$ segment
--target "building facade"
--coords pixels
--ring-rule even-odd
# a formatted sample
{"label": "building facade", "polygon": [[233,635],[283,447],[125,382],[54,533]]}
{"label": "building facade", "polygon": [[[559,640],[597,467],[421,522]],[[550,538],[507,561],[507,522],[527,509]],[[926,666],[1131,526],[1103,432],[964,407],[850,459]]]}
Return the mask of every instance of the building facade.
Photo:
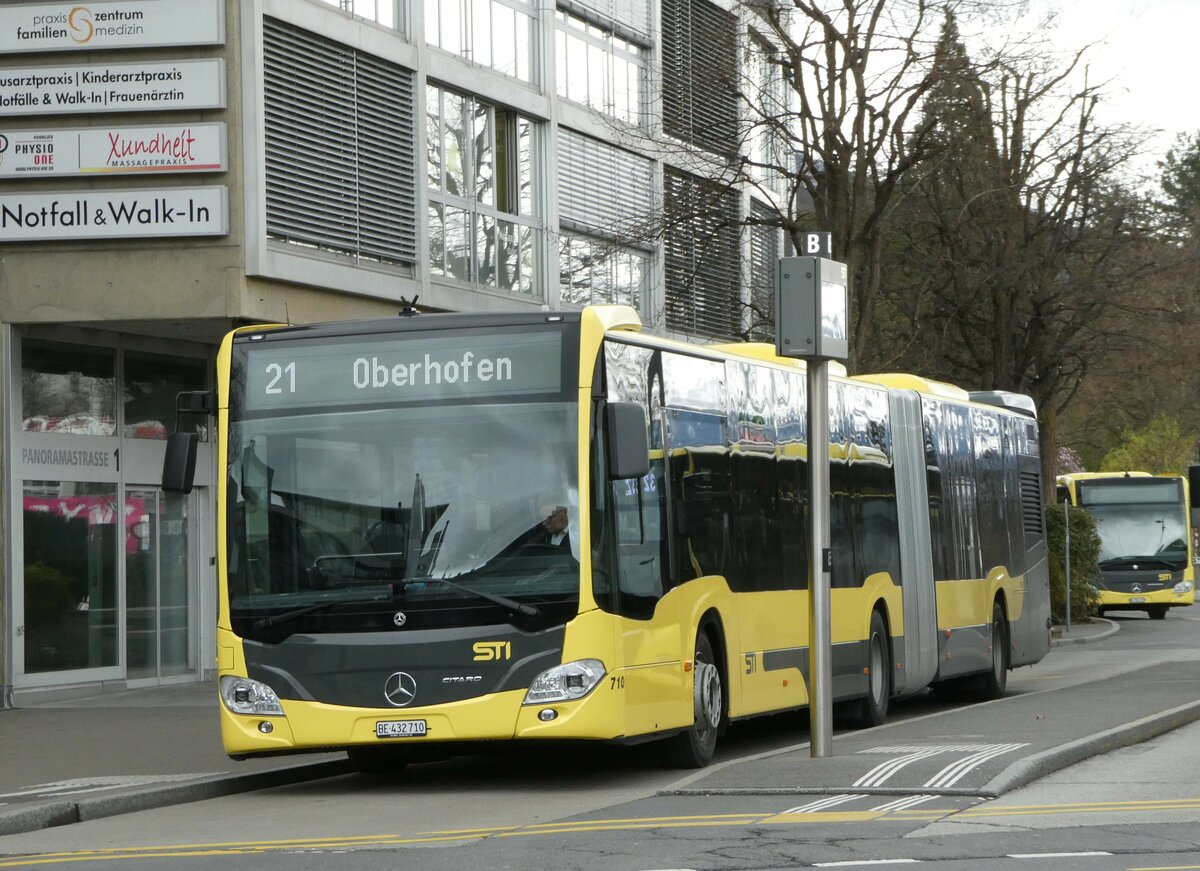
{"label": "building facade", "polygon": [[[744,77],[776,99],[782,69],[745,50],[761,39],[733,3],[722,0],[559,0],[557,6],[505,0],[100,0],[92,3],[0,3],[0,373],[3,582],[0,592],[0,708],[31,697],[201,679],[213,670],[216,537],[211,520],[217,472],[209,420],[174,411],[177,392],[211,387],[217,342],[231,326],[391,315],[414,299],[422,310],[557,309],[607,301],[633,304],[658,332],[722,338],[750,334],[782,242],[769,204],[706,180],[713,166],[776,147],[747,132]],[[167,432],[179,425],[201,434],[196,489],[185,497],[158,489]]]}

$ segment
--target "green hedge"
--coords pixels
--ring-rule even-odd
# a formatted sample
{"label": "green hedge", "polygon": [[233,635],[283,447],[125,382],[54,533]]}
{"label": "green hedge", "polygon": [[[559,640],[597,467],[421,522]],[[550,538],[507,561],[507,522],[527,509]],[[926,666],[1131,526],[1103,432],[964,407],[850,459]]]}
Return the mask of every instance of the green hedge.
{"label": "green hedge", "polygon": [[[1093,582],[1099,578],[1098,556],[1100,549],[1100,541],[1094,518],[1084,510],[1069,506],[1071,564],[1071,621],[1083,622],[1098,613],[1098,592]],[[1066,580],[1064,566],[1064,504],[1058,503],[1045,509],[1052,615],[1055,624],[1065,623],[1065,592]]]}

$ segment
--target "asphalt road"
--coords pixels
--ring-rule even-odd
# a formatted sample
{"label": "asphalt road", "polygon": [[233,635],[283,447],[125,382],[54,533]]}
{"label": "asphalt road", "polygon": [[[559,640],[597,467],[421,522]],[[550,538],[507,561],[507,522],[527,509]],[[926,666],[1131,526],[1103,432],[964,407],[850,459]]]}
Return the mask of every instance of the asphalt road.
{"label": "asphalt road", "polygon": [[[797,715],[769,718],[732,729],[713,768],[688,776],[660,768],[650,751],[597,750],[486,757],[413,767],[396,781],[344,776],[0,838],[0,867],[77,868],[98,864],[124,868],[279,869],[594,869],[598,871],[769,869],[920,863],[936,868],[1175,869],[1200,866],[1200,725],[1187,726],[1083,761],[989,800],[986,785],[1073,736],[1103,734],[1111,721],[1129,724],[1200,696],[1200,606],[1171,613],[1165,622],[1115,614],[1122,631],[1095,644],[1055,648],[1041,665],[1012,673],[1010,697],[982,705],[952,708],[924,697],[897,704],[888,726],[837,736],[834,761],[808,757],[806,721]],[[928,787],[935,774],[968,767],[958,786]],[[898,768],[881,786],[862,785],[862,779],[885,763]],[[994,754],[972,769],[968,759]]]}

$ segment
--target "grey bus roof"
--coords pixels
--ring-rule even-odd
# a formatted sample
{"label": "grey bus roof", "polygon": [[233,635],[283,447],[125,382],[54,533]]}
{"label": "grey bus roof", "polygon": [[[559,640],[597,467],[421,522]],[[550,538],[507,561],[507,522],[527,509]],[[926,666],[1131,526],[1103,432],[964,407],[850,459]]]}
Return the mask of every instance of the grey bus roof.
{"label": "grey bus roof", "polygon": [[1032,399],[1027,395],[1004,391],[973,391],[968,394],[971,401],[996,406],[1020,413],[1036,419],[1036,408]]}

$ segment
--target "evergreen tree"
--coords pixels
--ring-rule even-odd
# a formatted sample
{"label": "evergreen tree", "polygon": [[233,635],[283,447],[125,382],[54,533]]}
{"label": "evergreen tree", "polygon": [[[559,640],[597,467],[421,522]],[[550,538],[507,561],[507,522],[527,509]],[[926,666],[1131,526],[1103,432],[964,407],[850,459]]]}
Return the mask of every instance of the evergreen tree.
{"label": "evergreen tree", "polygon": [[1161,173],[1160,182],[1163,198],[1159,203],[1169,230],[1176,236],[1195,237],[1200,226],[1200,132],[1193,134],[1180,134],[1164,159],[1158,163]]}

